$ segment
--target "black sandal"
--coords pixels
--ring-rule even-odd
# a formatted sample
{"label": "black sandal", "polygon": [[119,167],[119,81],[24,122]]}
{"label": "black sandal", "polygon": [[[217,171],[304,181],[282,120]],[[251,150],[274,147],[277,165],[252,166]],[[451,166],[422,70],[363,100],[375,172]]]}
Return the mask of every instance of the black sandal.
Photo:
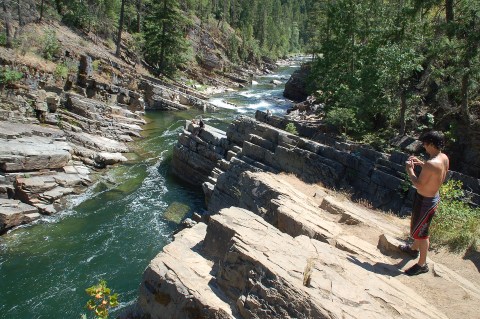
{"label": "black sandal", "polygon": [[414,250],[408,245],[399,245],[398,247],[400,250],[401,251],[407,254],[412,258],[417,258],[419,256],[419,252],[418,250]]}

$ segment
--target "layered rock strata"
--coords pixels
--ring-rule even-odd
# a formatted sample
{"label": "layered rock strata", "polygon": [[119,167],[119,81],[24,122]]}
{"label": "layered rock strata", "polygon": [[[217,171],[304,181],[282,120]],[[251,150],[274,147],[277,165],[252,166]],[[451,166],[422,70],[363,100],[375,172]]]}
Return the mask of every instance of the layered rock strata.
{"label": "layered rock strata", "polygon": [[218,162],[226,157],[230,145],[224,132],[208,125],[200,131],[198,125],[193,125],[190,121],[186,121],[185,128],[179,136],[177,144],[174,146],[172,164],[172,171],[181,179],[193,185],[200,186],[204,182],[210,179],[210,176],[215,169]]}
{"label": "layered rock strata", "polygon": [[[340,153],[348,158],[352,155],[362,160],[361,170],[347,166],[347,184],[352,186],[358,197],[362,197],[372,202],[373,206],[388,210],[396,211],[402,206],[397,197],[406,198],[409,205],[413,190],[406,179],[404,163],[410,154],[398,151],[388,154],[376,151],[362,144],[341,141],[326,134],[324,125],[318,122],[302,121],[296,121],[276,116],[267,116],[265,112],[257,111],[255,117],[257,121],[265,123],[283,131],[288,123],[293,123],[298,131],[298,135],[331,148],[332,152],[324,153],[327,158],[337,160],[338,156],[334,155]],[[446,178],[461,181],[467,198],[474,205],[480,205],[480,179],[450,170]],[[376,189],[387,187],[390,181],[392,186],[397,187],[398,193],[382,196],[388,199],[390,195],[396,198],[397,204],[384,204],[373,196]],[[396,142],[400,146],[406,147],[412,153],[418,151],[420,144],[407,136]],[[398,180],[393,180],[388,176],[393,176],[404,180],[398,188]],[[401,213],[405,209],[400,208]]]}
{"label": "layered rock strata", "polygon": [[[130,152],[126,144],[141,136],[142,127],[145,123],[142,117],[146,109],[153,110],[175,110],[193,108],[212,111],[216,108],[209,103],[207,97],[184,85],[174,82],[138,74],[112,61],[97,61],[96,71],[91,57],[84,55],[80,57],[77,75],[70,73],[62,84],[56,76],[24,67],[19,70],[24,76],[21,82],[5,91],[2,85],[0,120],[0,199],[0,235],[13,227],[40,217],[38,213],[51,215],[61,208],[60,202],[64,196],[82,191],[91,181],[91,170],[126,161],[125,153]],[[65,59],[73,64],[77,62],[72,55]],[[27,205],[18,205],[18,199]],[[112,78],[106,81],[105,75]],[[8,67],[15,70],[19,67]]]}
{"label": "layered rock strata", "polygon": [[[354,193],[354,198],[361,198],[371,203],[373,207],[392,211],[402,215],[409,214],[415,190],[407,180],[404,169],[404,163],[409,154],[398,152],[390,154],[381,153],[364,146],[337,141],[323,134],[317,134],[315,142],[289,133],[283,130],[247,117],[240,117],[228,127],[225,139],[214,141],[203,140],[201,134],[193,140],[186,130],[179,138],[179,142],[174,150],[173,171],[183,179],[198,185],[202,180],[208,203],[211,196],[223,198],[218,201],[236,205],[235,189],[244,171],[262,171],[291,173],[308,183],[321,183],[328,187],[346,189]],[[450,178],[463,181],[465,190],[474,204],[480,204],[480,180],[454,172],[449,172]],[[199,143],[205,143],[205,147],[218,150],[214,157],[207,158],[196,148]],[[281,120],[269,119],[270,124]]]}
{"label": "layered rock strata", "polygon": [[184,87],[178,87],[175,85],[169,84],[163,81],[147,78],[142,80],[139,87],[144,93],[146,104],[146,109],[151,110],[180,110],[187,109],[191,107],[206,111],[215,111],[216,107],[212,104],[208,102],[205,96],[198,94],[192,94],[191,90]]}

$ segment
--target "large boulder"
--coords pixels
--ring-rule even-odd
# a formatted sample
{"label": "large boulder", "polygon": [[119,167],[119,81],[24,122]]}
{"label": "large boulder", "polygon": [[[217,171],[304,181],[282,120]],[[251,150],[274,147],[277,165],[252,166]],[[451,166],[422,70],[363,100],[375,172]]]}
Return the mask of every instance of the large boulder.
{"label": "large boulder", "polygon": [[122,155],[123,154],[117,153],[99,152],[96,154],[95,161],[98,163],[100,163],[104,165],[111,165],[116,164],[122,162],[126,162],[127,158]]}
{"label": "large boulder", "polygon": [[284,88],[283,96],[294,101],[299,102],[306,100],[309,95],[306,88],[307,86],[307,81],[310,69],[309,65],[303,65],[300,69],[295,71],[285,85],[285,90]]}
{"label": "large boulder", "polygon": [[212,273],[213,261],[206,259],[195,251],[195,246],[204,239],[207,226],[201,223],[190,229],[185,230],[176,235],[173,243],[164,247],[163,251],[152,261],[145,271],[140,289],[139,304],[142,312],[148,314],[150,318],[181,319],[207,318],[228,319],[232,318],[233,311],[226,301],[223,293],[217,289],[211,289],[210,284],[214,279]]}

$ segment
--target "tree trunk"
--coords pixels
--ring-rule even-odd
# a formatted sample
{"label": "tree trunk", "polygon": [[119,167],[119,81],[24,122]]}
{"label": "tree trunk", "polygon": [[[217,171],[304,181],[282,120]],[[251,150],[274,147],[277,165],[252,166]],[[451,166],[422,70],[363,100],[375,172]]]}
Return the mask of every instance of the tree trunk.
{"label": "tree trunk", "polygon": [[6,42],[6,46],[7,48],[11,48],[12,46],[12,33],[11,18],[9,10],[7,10],[6,1],[4,1],[3,4],[3,8],[5,20],[5,24]]}
{"label": "tree trunk", "polygon": [[446,22],[449,23],[454,21],[454,14],[453,5],[454,1],[452,0],[446,0],[445,2],[446,18]]}
{"label": "tree trunk", "polygon": [[469,70],[467,70],[465,74],[462,76],[461,93],[461,100],[462,98],[461,107],[461,111],[462,119],[468,122],[469,117],[468,112],[469,97],[468,90],[468,86],[470,81]]}
{"label": "tree trunk", "polygon": [[[163,70],[165,62],[164,63],[165,57],[165,50],[166,52],[165,44],[166,30],[167,26],[166,23],[166,19],[163,19],[162,24],[162,34],[161,41],[162,43],[160,52],[159,63],[160,69]],[[167,0],[163,0],[164,10],[164,14],[168,13],[167,12]]]}
{"label": "tree trunk", "polygon": [[60,0],[55,0],[55,3],[56,9],[59,15],[60,14],[61,16],[62,12],[62,1]]}
{"label": "tree trunk", "polygon": [[400,95],[401,100],[400,119],[399,118],[400,125],[399,135],[404,136],[406,132],[406,119],[405,121],[407,107],[406,98],[406,90],[404,89],[402,89],[401,96]]}
{"label": "tree trunk", "polygon": [[136,4],[137,12],[137,26],[136,30],[139,34],[141,32],[142,28],[141,29],[142,21],[142,0],[137,0]]}
{"label": "tree trunk", "polygon": [[17,12],[18,16],[19,24],[20,27],[25,25],[23,24],[25,24],[22,17],[21,10],[20,0],[17,0]]}
{"label": "tree trunk", "polygon": [[[462,76],[461,93],[462,102],[461,103],[461,112],[462,118],[468,122],[469,118],[469,96],[468,87],[470,83],[471,62],[478,53],[478,42],[475,37],[470,34],[467,34],[465,39],[466,43],[466,50],[463,63],[464,75]],[[476,32],[476,25],[475,23],[476,17],[472,15],[469,25],[470,32]]]}
{"label": "tree trunk", "polygon": [[223,5],[223,20],[228,20],[226,21],[230,22],[228,18],[228,7],[229,5],[227,4],[227,0],[224,0]]}
{"label": "tree trunk", "polygon": [[237,27],[236,23],[236,19],[235,14],[236,16],[235,4],[235,0],[233,0],[229,3],[231,4],[230,9],[231,22],[232,26]]}
{"label": "tree trunk", "polygon": [[447,25],[447,35],[450,40],[453,36],[455,32],[454,33],[454,28],[453,24],[454,20],[453,0],[445,0],[446,21]]}
{"label": "tree trunk", "polygon": [[121,5],[121,10],[119,20],[119,25],[117,39],[117,44],[115,56],[120,57],[121,49],[121,40],[122,32],[124,21],[124,11],[125,1],[127,0],[122,0]]}
{"label": "tree trunk", "polygon": [[40,9],[40,13],[39,22],[41,22],[43,18],[44,6],[44,0],[42,0],[41,3]]}

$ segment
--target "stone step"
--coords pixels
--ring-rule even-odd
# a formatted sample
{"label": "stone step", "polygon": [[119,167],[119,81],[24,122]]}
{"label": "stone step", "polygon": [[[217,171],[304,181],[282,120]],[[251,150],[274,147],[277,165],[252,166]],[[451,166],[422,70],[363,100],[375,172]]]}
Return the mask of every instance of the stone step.
{"label": "stone step", "polygon": [[340,214],[344,220],[350,219],[351,221],[355,221],[363,223],[375,228],[380,229],[385,232],[394,236],[402,237],[404,232],[393,223],[388,223],[385,219],[383,214],[373,213],[367,209],[363,209],[357,205],[354,210],[349,203],[343,202],[332,196],[328,196],[323,198],[321,203],[320,208],[333,214]]}
{"label": "stone step", "polygon": [[229,169],[230,167],[230,162],[224,159],[220,160],[217,164],[219,168],[223,171],[225,171]]}

